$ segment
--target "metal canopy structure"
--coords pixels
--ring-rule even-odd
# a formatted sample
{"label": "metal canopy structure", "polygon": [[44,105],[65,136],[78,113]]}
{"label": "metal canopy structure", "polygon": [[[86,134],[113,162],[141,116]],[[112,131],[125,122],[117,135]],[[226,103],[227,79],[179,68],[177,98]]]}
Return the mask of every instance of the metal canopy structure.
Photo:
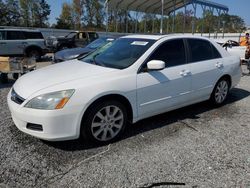
{"label": "metal canopy structure", "polygon": [[109,6],[109,8],[115,10],[119,9],[124,10],[135,11],[139,12],[157,14],[161,15],[162,13],[162,6],[164,11],[163,13],[164,15],[168,15],[172,12],[185,6],[191,4],[198,4],[202,5],[221,10],[226,12],[229,10],[228,7],[223,5],[205,0],[108,0]]}
{"label": "metal canopy structure", "polygon": [[[173,22],[174,24],[175,14],[176,10],[177,10],[184,7],[186,12],[186,7],[191,4],[193,6],[194,12],[194,17],[196,17],[196,13],[197,5],[201,6],[203,11],[210,10],[213,14],[215,10],[219,16],[223,13],[228,13],[229,9],[227,6],[209,1],[207,0],[106,0],[105,5],[106,5],[106,9],[107,11],[111,10],[118,11],[116,10],[134,11],[143,13],[148,14],[146,13],[152,14],[161,15],[161,20],[160,33],[164,32],[163,31],[163,20],[164,16],[168,16],[173,13]],[[194,31],[194,23],[192,27]]]}

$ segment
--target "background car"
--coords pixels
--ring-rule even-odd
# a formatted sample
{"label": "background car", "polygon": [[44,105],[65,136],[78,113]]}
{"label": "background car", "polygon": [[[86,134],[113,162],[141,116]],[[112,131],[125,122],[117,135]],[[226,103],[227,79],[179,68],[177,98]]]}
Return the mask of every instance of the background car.
{"label": "background car", "polygon": [[66,49],[55,53],[54,58],[54,62],[57,63],[68,60],[71,60],[87,54],[97,49],[98,48],[103,46],[107,44],[108,43],[112,42],[118,38],[114,36],[112,37],[102,37],[97,39],[85,47],[80,48]]}
{"label": "background car", "polygon": [[8,29],[0,28],[0,56],[23,56],[34,57],[37,59],[39,59],[48,52],[48,50],[45,44],[45,40],[42,34],[39,30],[32,30]]}
{"label": "background car", "polygon": [[247,57],[248,53],[247,48],[246,46],[240,46],[240,45],[237,41],[231,40],[218,40],[217,43],[219,44],[229,52],[230,54],[238,56],[243,60],[245,59],[249,59]]}
{"label": "background car", "polygon": [[69,48],[84,47],[96,39],[100,37],[99,36],[96,32],[80,31],[73,31],[75,32],[71,32],[65,36],[57,37],[52,36],[46,39],[46,44],[49,49],[51,49],[51,51],[57,52],[57,51]]}

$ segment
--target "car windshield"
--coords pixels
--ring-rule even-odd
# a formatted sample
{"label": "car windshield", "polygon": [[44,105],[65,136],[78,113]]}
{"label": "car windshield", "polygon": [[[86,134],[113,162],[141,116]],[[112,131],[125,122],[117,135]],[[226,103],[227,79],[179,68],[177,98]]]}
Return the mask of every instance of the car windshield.
{"label": "car windshield", "polygon": [[67,38],[71,38],[75,36],[76,34],[76,32],[72,32],[68,34],[64,37]]}
{"label": "car windshield", "polygon": [[92,49],[96,49],[100,47],[105,45],[106,44],[113,41],[114,39],[109,38],[111,39],[105,38],[101,38],[97,39],[85,47]]}
{"label": "car windshield", "polygon": [[122,38],[117,40],[112,43],[111,42],[98,49],[92,53],[81,59],[80,58],[81,61],[106,67],[121,69],[124,69],[128,67],[137,61],[152,45],[155,41],[155,40],[144,39],[128,38]]}

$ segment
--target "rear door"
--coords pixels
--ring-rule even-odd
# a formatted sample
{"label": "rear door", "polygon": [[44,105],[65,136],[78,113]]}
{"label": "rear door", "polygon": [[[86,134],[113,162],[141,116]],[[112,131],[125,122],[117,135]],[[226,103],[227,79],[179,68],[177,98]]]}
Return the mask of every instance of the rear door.
{"label": "rear door", "polygon": [[9,52],[7,42],[6,31],[2,30],[1,32],[0,30],[0,55],[8,55]]}
{"label": "rear door", "polygon": [[14,31],[11,30],[7,31],[7,36],[9,53],[11,55],[20,55],[24,54],[24,50],[25,48],[28,44],[25,37],[23,32],[21,31]]}
{"label": "rear door", "polygon": [[214,47],[212,43],[206,40],[200,39],[187,39],[188,46],[189,50],[189,59],[190,67],[192,74],[192,89],[193,93],[192,97],[197,100],[204,97],[205,98],[209,97],[212,92],[215,85],[218,80],[222,74],[223,73],[224,65],[223,59],[218,50]]}
{"label": "rear door", "polygon": [[[189,65],[187,63],[186,52],[184,43],[184,39],[175,39],[173,40],[167,41],[160,45],[153,53],[146,62],[141,72],[138,73],[137,78],[137,89],[138,113],[140,117],[146,117],[161,113],[171,109],[179,105],[186,104],[189,100],[190,95],[191,91],[191,74]],[[165,69],[160,71],[143,71],[146,67],[146,63],[151,60],[161,60],[165,62]]]}

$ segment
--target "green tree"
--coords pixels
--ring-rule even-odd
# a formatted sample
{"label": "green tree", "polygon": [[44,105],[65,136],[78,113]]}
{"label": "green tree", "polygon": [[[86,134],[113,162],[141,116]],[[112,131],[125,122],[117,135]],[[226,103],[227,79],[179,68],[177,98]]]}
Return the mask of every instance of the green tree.
{"label": "green tree", "polygon": [[62,11],[60,16],[59,17],[58,19],[57,17],[57,23],[55,27],[59,29],[72,29],[73,27],[72,10],[72,9],[71,5],[67,3],[63,3],[62,7]]}
{"label": "green tree", "polygon": [[6,0],[7,15],[6,16],[6,25],[13,26],[20,26],[20,19],[21,15],[19,11],[19,4],[18,0]]}
{"label": "green tree", "polygon": [[246,26],[244,20],[240,17],[236,15],[232,15],[224,14],[221,16],[221,20],[225,22],[225,32],[241,32],[245,30],[246,30]]}
{"label": "green tree", "polygon": [[33,2],[32,10],[33,26],[36,27],[47,27],[48,25],[48,21],[51,10],[50,9],[50,5],[45,1],[47,0],[38,0]]}
{"label": "green tree", "polygon": [[99,2],[101,1],[95,0],[91,1],[93,2],[94,15],[95,25],[97,28],[102,28],[104,19],[103,14],[104,16],[104,8],[103,10],[104,6]]}
{"label": "green tree", "polygon": [[6,17],[8,13],[6,4],[1,0],[0,1],[0,25],[6,25]]}
{"label": "green tree", "polygon": [[27,27],[31,26],[31,9],[33,0],[19,0],[20,6],[21,15],[22,19],[22,23],[21,23],[22,25]]}
{"label": "green tree", "polygon": [[75,25],[76,30],[77,29],[81,29],[82,27],[82,23],[81,23],[84,11],[85,0],[73,0],[72,9],[73,13],[73,17]]}

